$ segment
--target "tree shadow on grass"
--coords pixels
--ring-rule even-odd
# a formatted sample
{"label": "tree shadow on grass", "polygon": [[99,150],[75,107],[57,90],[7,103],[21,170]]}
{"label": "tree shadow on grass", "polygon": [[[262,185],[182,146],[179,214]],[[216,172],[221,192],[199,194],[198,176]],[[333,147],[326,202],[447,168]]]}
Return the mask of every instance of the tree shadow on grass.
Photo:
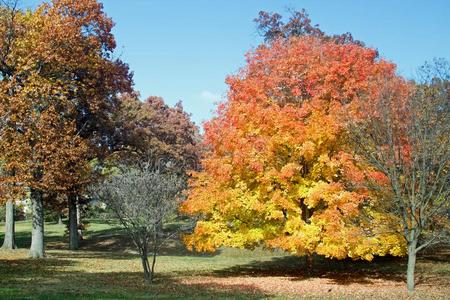
{"label": "tree shadow on grass", "polygon": [[162,248],[159,253],[159,255],[170,256],[179,256],[202,257],[213,257],[220,254],[222,252],[221,249],[218,249],[214,252],[200,252],[192,251],[188,250],[184,244],[179,236],[177,236],[172,238],[165,242]]}
{"label": "tree shadow on grass", "polygon": [[418,258],[422,260],[425,260],[429,262],[434,262],[441,263],[439,262],[446,263],[450,263],[450,247],[448,246],[444,246],[442,247],[437,247],[429,249],[426,249],[422,252],[418,254]]}
{"label": "tree shadow on grass", "polygon": [[[79,242],[80,250],[88,251],[93,253],[92,257],[118,259],[123,259],[128,257],[135,258],[136,248],[126,230],[120,227],[113,221],[108,224],[115,227],[92,231],[88,228],[84,233],[84,239]],[[179,236],[175,236],[167,241],[160,251],[158,255],[176,256],[211,257],[220,254],[220,249],[213,253],[202,253],[189,251],[184,245]],[[47,250],[68,250],[68,236],[50,230],[46,230],[45,235],[45,245]],[[26,249],[30,247],[31,243],[31,227],[29,231],[22,231],[16,232],[16,244],[19,249]],[[90,258],[83,254],[77,254],[74,250],[71,255],[81,258]],[[2,242],[4,234],[0,232],[0,242]],[[96,221],[88,221],[93,225]],[[105,223],[98,222],[100,225]]]}
{"label": "tree shadow on grass", "polygon": [[[64,236],[50,235],[46,231],[45,241],[47,248],[52,249],[60,249],[65,243],[66,242]],[[22,232],[16,232],[15,236],[16,240],[16,244],[19,249],[25,249],[30,248],[31,242],[31,230],[30,232],[26,232],[20,231]],[[0,235],[0,241],[2,242],[4,237],[3,235]]]}
{"label": "tree shadow on grass", "polygon": [[[22,284],[29,282],[33,282],[41,280],[49,276],[49,274],[53,274],[61,269],[69,266],[73,266],[75,262],[68,260],[61,260],[56,258],[34,259],[25,259],[0,259],[0,288],[7,285]],[[5,252],[3,252],[1,256],[5,257]],[[14,251],[9,253],[15,255]]]}
{"label": "tree shadow on grass", "polygon": [[326,278],[339,285],[346,285],[354,283],[367,284],[373,284],[375,280],[385,280],[399,282],[404,281],[404,275],[406,268],[406,263],[405,259],[390,257],[378,257],[371,262],[363,261],[355,261],[348,259],[343,260],[327,259],[323,257],[316,257],[311,271],[308,270],[305,258],[293,256],[286,256],[282,257],[276,257],[266,261],[254,261],[248,264],[235,266],[220,270],[214,272],[215,276],[238,276],[269,277],[273,276],[282,277],[290,277],[292,281],[305,280],[312,278]]}
{"label": "tree shadow on grass", "polygon": [[95,251],[78,250],[74,251],[64,251],[52,252],[51,255],[52,257],[60,259],[101,259],[122,260],[131,260],[138,259],[139,255],[132,253],[120,251],[121,252],[103,251]]}
{"label": "tree shadow on grass", "polygon": [[115,228],[113,229],[108,229],[96,231],[95,233],[88,233],[82,241],[80,241],[80,248],[84,250],[91,251],[123,251],[125,252],[134,250],[135,247],[132,242],[131,238],[127,235],[125,231],[120,228]]}
{"label": "tree shadow on grass", "polygon": [[[117,252],[128,253],[132,253],[136,251],[136,247],[133,243],[131,238],[124,229],[116,228],[114,230],[108,229],[97,231],[94,233],[88,235],[86,239],[80,242],[80,249],[91,251]],[[180,236],[176,236],[166,241],[159,253],[159,255],[170,256],[184,256],[207,257],[211,257],[220,254],[220,249],[213,253],[202,253],[189,251],[182,242]]]}
{"label": "tree shadow on grass", "polygon": [[246,299],[257,299],[266,298],[271,296],[252,285],[239,284],[223,286],[215,283],[187,283],[183,278],[157,274],[154,284],[150,284],[144,280],[141,271],[131,272],[89,272],[79,271],[69,266],[76,266],[76,261],[51,258],[53,259],[32,260],[26,259],[6,260],[0,259],[0,299],[11,298],[66,299],[156,299],[160,298],[169,299],[216,299],[223,298]]}

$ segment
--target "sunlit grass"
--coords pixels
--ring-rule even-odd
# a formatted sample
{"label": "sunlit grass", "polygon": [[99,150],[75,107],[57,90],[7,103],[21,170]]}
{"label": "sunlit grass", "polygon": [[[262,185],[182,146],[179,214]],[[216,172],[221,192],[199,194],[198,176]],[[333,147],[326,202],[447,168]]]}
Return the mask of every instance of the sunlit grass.
{"label": "sunlit grass", "polygon": [[[26,247],[29,243],[31,222],[17,222],[18,245],[22,248],[17,251],[0,251],[0,299],[21,298],[60,299],[100,299],[187,298],[195,299],[238,298],[282,298],[291,297],[352,299],[353,298],[375,298],[406,297],[404,282],[405,259],[380,258],[371,263],[359,261],[339,261],[316,258],[315,267],[310,275],[306,270],[304,259],[286,255],[280,252],[275,253],[261,249],[253,250],[222,249],[212,254],[198,254],[187,251],[179,241],[175,240],[166,248],[158,258],[156,267],[157,277],[155,284],[150,285],[143,280],[140,259],[133,250],[131,242],[117,223],[91,219],[79,251],[68,251],[65,225],[50,223],[45,224],[47,247],[47,257],[42,260],[28,260]],[[419,260],[418,266],[419,284],[416,298],[439,298],[448,291],[449,275],[448,255],[441,254],[433,258]],[[5,230],[0,224],[0,231]],[[0,239],[4,238],[1,232]]]}

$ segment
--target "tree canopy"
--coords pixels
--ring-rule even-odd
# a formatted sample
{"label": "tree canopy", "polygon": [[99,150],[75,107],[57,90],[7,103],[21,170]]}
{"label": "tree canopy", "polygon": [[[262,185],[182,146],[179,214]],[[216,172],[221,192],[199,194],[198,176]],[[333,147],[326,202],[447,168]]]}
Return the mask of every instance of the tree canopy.
{"label": "tree canopy", "polygon": [[379,58],[375,50],[352,44],[341,44],[311,36],[275,41],[268,45],[263,45],[247,55],[247,65],[238,74],[227,79],[229,86],[228,101],[219,106],[216,117],[205,125],[205,141],[210,150],[202,161],[203,171],[194,174],[188,201],[182,206],[185,212],[200,218],[193,234],[186,237],[187,245],[199,250],[213,250],[221,246],[252,248],[261,244],[270,248],[280,248],[297,255],[316,253],[330,257],[341,258],[350,257],[371,260],[374,255],[404,255],[405,246],[394,216],[378,211],[379,199],[361,184],[368,176],[384,182],[385,177],[372,169],[364,169],[361,162],[355,161],[346,143],[346,121],[355,114],[358,102],[377,92],[377,77],[394,76],[395,66]]}

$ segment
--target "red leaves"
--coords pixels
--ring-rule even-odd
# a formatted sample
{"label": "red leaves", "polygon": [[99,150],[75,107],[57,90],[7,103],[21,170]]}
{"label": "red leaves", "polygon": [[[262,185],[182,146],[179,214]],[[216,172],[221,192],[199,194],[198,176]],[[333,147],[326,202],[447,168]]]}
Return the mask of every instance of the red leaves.
{"label": "red leaves", "polygon": [[170,160],[185,171],[197,169],[201,151],[199,146],[200,140],[197,127],[191,122],[190,117],[183,109],[182,104],[178,103],[175,107],[170,107],[164,103],[163,98],[153,96],[148,98],[145,102],[141,102],[136,95],[129,94],[125,94],[120,97],[120,101],[113,117],[114,129],[114,149],[126,151],[116,153],[121,159],[133,161],[134,160],[147,161],[151,159],[160,160]]}
{"label": "red leaves", "polygon": [[[236,75],[226,78],[230,88],[227,102],[219,107],[217,117],[205,124],[205,139],[210,151],[203,163],[203,171],[195,175],[191,183],[192,192],[184,206],[186,212],[202,216],[202,230],[187,238],[190,245],[199,248],[224,245],[239,247],[251,247],[256,240],[249,229],[264,233],[263,243],[270,247],[278,247],[299,255],[316,252],[327,256],[341,258],[348,256],[365,258],[367,253],[377,251],[377,243],[365,243],[365,233],[352,221],[359,213],[363,202],[370,195],[357,183],[364,181],[365,175],[351,158],[346,140],[345,122],[350,119],[363,96],[372,94],[377,85],[372,82],[375,78],[393,76],[394,66],[378,59],[376,51],[352,44],[340,45],[333,42],[311,37],[272,42],[269,46],[263,45],[247,55],[247,66]],[[366,251],[351,251],[355,247],[363,247]],[[371,245],[372,249],[366,249],[362,245]]]}

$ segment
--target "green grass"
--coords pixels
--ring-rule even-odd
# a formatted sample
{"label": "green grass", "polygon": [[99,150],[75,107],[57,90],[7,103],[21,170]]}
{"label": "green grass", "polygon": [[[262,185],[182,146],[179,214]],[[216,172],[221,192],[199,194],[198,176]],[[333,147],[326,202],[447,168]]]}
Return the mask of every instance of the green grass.
{"label": "green grass", "polygon": [[[27,248],[30,243],[30,234],[31,224],[27,222],[16,222],[17,245],[22,249],[15,251],[0,251],[0,299],[182,299],[207,299],[230,298],[236,299],[285,298],[290,297],[346,299],[361,298],[378,298],[405,297],[404,281],[405,259],[379,258],[372,263],[328,260],[317,257],[312,275],[307,272],[303,258],[289,256],[280,252],[274,253],[259,249],[253,251],[230,249],[221,249],[215,254],[200,254],[187,251],[179,240],[174,240],[162,251],[162,255],[158,257],[156,269],[157,277],[155,284],[150,285],[143,280],[140,261],[133,248],[131,241],[117,223],[98,220],[89,220],[89,225],[79,251],[68,251],[64,225],[45,224],[47,257],[41,260],[31,260],[27,258]],[[448,255],[440,254],[419,260],[418,269],[419,273],[418,298],[439,298],[448,291],[449,275],[450,277]],[[387,293],[384,297],[376,291]],[[0,223],[0,232],[5,229]],[[0,242],[4,236],[0,233]]]}

